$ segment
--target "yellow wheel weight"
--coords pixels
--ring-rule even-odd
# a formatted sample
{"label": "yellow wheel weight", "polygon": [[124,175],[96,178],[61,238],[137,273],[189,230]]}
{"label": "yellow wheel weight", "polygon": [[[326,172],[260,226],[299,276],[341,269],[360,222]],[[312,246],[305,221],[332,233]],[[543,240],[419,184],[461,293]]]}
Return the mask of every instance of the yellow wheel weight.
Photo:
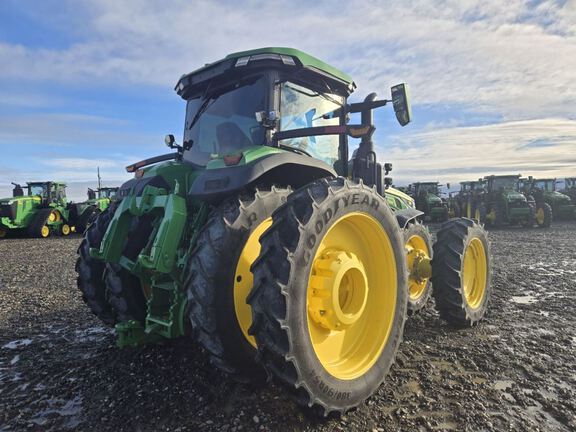
{"label": "yellow wheel weight", "polygon": [[44,225],[41,229],[41,233],[40,231],[41,237],[45,238],[49,236],[50,232],[50,228],[46,225]]}
{"label": "yellow wheel weight", "polygon": [[430,277],[431,277],[430,256],[431,255],[426,242],[420,235],[412,235],[406,242],[405,246],[407,254],[407,262],[409,274],[409,296],[412,301],[417,301],[424,293]]}
{"label": "yellow wheel weight", "polygon": [[253,275],[250,269],[251,265],[258,256],[260,252],[261,246],[259,241],[260,237],[264,232],[272,223],[272,218],[268,218],[255,228],[250,235],[242,250],[236,267],[234,289],[234,303],[236,316],[242,332],[250,344],[256,348],[256,342],[254,337],[248,334],[248,330],[252,324],[252,312],[250,306],[246,303],[246,299],[253,285]]}
{"label": "yellow wheel weight", "polygon": [[374,365],[380,356],[390,334],[396,309],[397,285],[396,263],[392,244],[387,234],[378,221],[367,214],[355,212],[342,217],[334,223],[321,241],[314,258],[308,284],[307,301],[307,324],[313,348],[318,359],[326,371],[338,379],[352,380],[362,376]]}
{"label": "yellow wheel weight", "polygon": [[68,236],[70,234],[71,230],[70,226],[66,224],[63,224],[61,230],[62,235],[64,236]]}
{"label": "yellow wheel weight", "polygon": [[473,309],[477,309],[481,305],[485,295],[487,280],[487,260],[485,248],[481,240],[477,238],[473,238],[469,243],[465,249],[463,269],[461,275],[465,299],[469,307]]}

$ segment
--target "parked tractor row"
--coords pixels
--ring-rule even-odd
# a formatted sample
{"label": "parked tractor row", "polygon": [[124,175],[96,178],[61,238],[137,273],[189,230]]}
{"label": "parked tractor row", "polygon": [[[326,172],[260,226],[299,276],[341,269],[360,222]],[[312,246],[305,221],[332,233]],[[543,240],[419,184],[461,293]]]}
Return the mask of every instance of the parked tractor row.
{"label": "parked tractor row", "polygon": [[[378,164],[372,138],[375,131],[373,110],[391,104],[402,127],[412,120],[407,86],[402,83],[391,88],[391,99],[380,99],[372,92],[361,103],[347,101],[356,87],[352,77],[297,49],[267,48],[233,54],[181,77],[175,90],[187,103],[183,141],[180,145],[171,134],[165,140],[172,152],[135,163],[126,168],[135,177],[120,187],[120,198],[100,214],[84,235],[77,262],[78,286],[89,309],[105,323],[115,327],[119,346],[132,346],[191,335],[219,369],[239,379],[257,379],[267,372],[299,403],[323,414],[342,412],[360,404],[377,390],[395,359],[408,313],[418,312],[432,295],[441,318],[457,328],[478,324],[486,312],[491,290],[491,257],[486,230],[470,218],[458,218],[443,223],[434,242],[422,222],[424,214],[414,208],[414,198],[390,187],[390,164]],[[348,139],[359,139],[358,147],[351,152]],[[359,124],[347,124],[354,113],[358,113]]]}
{"label": "parked tractor row", "polygon": [[473,181],[460,182],[460,191],[449,194],[448,198],[441,197],[440,186],[438,182],[414,183],[403,189],[415,199],[416,208],[424,212],[427,220],[438,221],[461,216],[474,219],[489,226],[499,227],[503,225],[521,225],[525,227],[549,227],[552,221],[556,219],[576,220],[576,179],[567,177],[564,181],[564,190],[558,191],[556,186],[560,183],[556,178],[537,179],[532,177],[524,178],[519,175],[492,175]]}
{"label": "parked tractor row", "polygon": [[0,238],[11,235],[26,235],[30,237],[46,238],[53,234],[66,236],[75,231],[82,233],[94,221],[98,214],[105,210],[116,195],[118,188],[99,188],[95,190],[88,189],[88,201],[80,203],[68,202],[66,196],[66,183],[52,181],[44,182],[29,182],[24,186],[14,183],[13,194],[11,198],[0,199]]}

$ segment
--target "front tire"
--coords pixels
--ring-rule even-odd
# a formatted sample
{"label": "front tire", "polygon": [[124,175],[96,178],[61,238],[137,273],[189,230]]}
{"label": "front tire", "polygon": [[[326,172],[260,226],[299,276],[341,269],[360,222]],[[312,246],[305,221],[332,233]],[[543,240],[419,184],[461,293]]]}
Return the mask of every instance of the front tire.
{"label": "front tire", "polygon": [[461,218],[452,220],[443,224],[437,234],[437,240],[434,246],[434,257],[432,261],[432,275],[433,295],[435,299],[436,307],[442,319],[456,327],[469,327],[475,324],[483,318],[487,309],[491,291],[491,257],[487,233],[482,227],[470,219]]}
{"label": "front tire", "polygon": [[105,266],[104,262],[91,257],[89,252],[90,248],[99,248],[107,228],[113,216],[114,211],[110,208],[100,215],[93,225],[85,232],[84,237],[78,249],[78,256],[75,268],[78,275],[77,280],[77,286],[82,294],[82,298],[92,312],[96,316],[107,325],[114,326],[117,321],[117,315],[113,310],[106,297],[106,287],[103,277]]}
{"label": "front tire", "polygon": [[386,202],[374,189],[341,178],[318,180],[293,193],[285,204],[274,213],[272,226],[261,236],[262,251],[253,265],[254,286],[248,300],[252,308],[254,322],[250,330],[257,340],[259,359],[269,373],[281,383],[299,403],[327,415],[332,412],[343,412],[360,404],[377,390],[392,365],[402,336],[407,306],[407,281],[406,258],[401,230]]}
{"label": "front tire", "polygon": [[190,275],[185,285],[188,298],[190,318],[195,335],[207,352],[213,364],[241,381],[247,378],[257,379],[263,376],[262,371],[255,362],[256,342],[252,336],[247,333],[252,321],[252,311],[245,301],[253,285],[253,276],[249,268],[260,252],[259,236],[271,225],[271,213],[286,201],[291,189],[273,187],[269,190],[258,190],[226,200],[213,211],[199,236],[197,244],[190,260]]}
{"label": "front tire", "polygon": [[537,208],[534,216],[536,223],[539,228],[546,228],[550,227],[552,222],[553,214],[551,206],[547,203],[542,203]]}

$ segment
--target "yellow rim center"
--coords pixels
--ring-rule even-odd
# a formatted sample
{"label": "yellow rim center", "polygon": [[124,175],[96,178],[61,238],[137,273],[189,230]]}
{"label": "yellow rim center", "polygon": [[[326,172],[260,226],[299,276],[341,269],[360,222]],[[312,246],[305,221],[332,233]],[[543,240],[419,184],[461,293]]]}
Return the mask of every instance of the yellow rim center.
{"label": "yellow rim center", "polygon": [[320,257],[314,261],[314,274],[310,279],[312,292],[308,299],[308,310],[313,320],[318,324],[327,329],[336,330],[350,326],[360,318],[365,308],[368,294],[367,279],[363,265],[354,254],[334,250],[326,252]]}
{"label": "yellow rim center", "polygon": [[41,232],[41,236],[44,237],[48,237],[50,231],[49,227],[45,225],[45,226],[42,227]]}
{"label": "yellow rim center", "polygon": [[251,307],[245,302],[253,285],[253,275],[250,269],[251,265],[259,255],[261,247],[259,240],[264,231],[270,227],[272,223],[272,218],[268,218],[259,225],[252,232],[243,248],[236,267],[234,282],[234,303],[236,315],[241,330],[245,337],[252,346],[256,348],[256,341],[254,337],[248,334],[248,330],[252,324],[252,316]]}
{"label": "yellow rim center", "polygon": [[407,262],[409,273],[409,293],[410,299],[414,301],[419,299],[424,294],[429,278],[431,277],[430,252],[426,243],[425,239],[418,235],[412,235],[407,241],[405,247],[407,254]]}
{"label": "yellow rim center", "polygon": [[465,250],[463,271],[461,276],[464,290],[465,300],[470,308],[475,309],[481,305],[485,295],[487,279],[487,259],[484,245],[480,239],[475,238],[470,241]]}
{"label": "yellow rim center", "polygon": [[318,359],[327,372],[338,379],[351,380],[364,375],[377,361],[388,340],[395,316],[397,295],[397,276],[395,256],[391,241],[380,223],[368,214],[356,212],[342,217],[335,222],[322,239],[314,257],[308,282],[307,303],[307,323],[312,345]]}
{"label": "yellow rim center", "polygon": [[71,230],[70,231],[70,226],[66,224],[65,223],[62,227],[62,234],[65,235],[69,235]]}
{"label": "yellow rim center", "polygon": [[539,208],[536,213],[536,219],[538,223],[539,224],[543,224],[545,219],[545,214],[543,208]]}

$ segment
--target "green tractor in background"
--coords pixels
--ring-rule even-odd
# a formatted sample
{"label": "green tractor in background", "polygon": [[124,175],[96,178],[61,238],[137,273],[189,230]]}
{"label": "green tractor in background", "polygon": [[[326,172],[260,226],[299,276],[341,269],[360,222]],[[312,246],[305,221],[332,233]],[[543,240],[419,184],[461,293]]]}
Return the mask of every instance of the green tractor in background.
{"label": "green tractor in background", "polygon": [[570,197],[561,193],[556,190],[557,181],[555,178],[539,179],[534,179],[531,175],[527,178],[521,180],[520,189],[534,205],[536,209],[536,223],[542,227],[549,227],[552,221],[558,219],[567,219],[571,220],[576,219],[576,205],[572,204]]}
{"label": "green tractor in background", "polygon": [[564,181],[564,187],[560,192],[570,197],[572,202],[572,204],[576,204],[576,177],[573,177],[569,178],[565,178]]}
{"label": "green tractor in background", "polygon": [[441,198],[440,186],[438,182],[419,182],[409,185],[409,190],[411,195],[415,201],[417,209],[425,213],[427,219],[433,222],[443,222],[447,220],[449,216],[449,209],[447,201]]}
{"label": "green tractor in background", "polygon": [[[360,102],[347,102],[356,85],[348,75],[321,61],[298,50],[286,48],[266,48],[233,54],[181,77],[175,90],[187,103],[183,142],[178,145],[170,134],[165,143],[176,151],[127,166],[134,177],[119,188],[120,199],[103,211],[85,233],[77,259],[78,286],[89,308],[106,323],[115,326],[120,347],[174,338],[190,333],[220,369],[239,379],[260,377],[265,369],[301,404],[323,413],[342,412],[358,405],[375,392],[393,363],[402,335],[408,308],[417,309],[431,290],[441,317],[456,327],[474,326],[485,314],[491,289],[491,260],[486,231],[470,219],[454,219],[441,226],[434,246],[418,221],[422,213],[412,208],[391,209],[386,191],[391,182],[386,176],[392,166],[378,163],[372,137],[374,133],[373,110],[392,103],[399,123],[404,126],[412,119],[405,84],[392,87],[392,100],[378,100],[374,92]],[[348,138],[360,138],[359,146],[350,159]],[[349,117],[356,114],[359,124],[348,124]]]}
{"label": "green tractor in background", "polygon": [[74,212],[74,220],[76,220],[75,228],[78,233],[83,233],[87,228],[97,217],[100,213],[107,209],[111,202],[116,199],[117,193],[119,189],[118,187],[99,187],[94,190],[88,187],[88,200],[83,202],[74,204],[74,210],[70,210]]}
{"label": "green tractor in background", "polygon": [[475,181],[468,181],[460,182],[461,190],[449,197],[449,206],[452,213],[452,217],[465,217],[481,221],[483,217],[481,213],[481,208],[480,204],[486,191],[485,181],[479,179]]}
{"label": "green tractor in background", "polygon": [[493,175],[484,177],[486,192],[480,197],[478,210],[481,222],[496,227],[500,227],[506,224],[512,225],[519,224],[525,227],[533,227],[535,220],[535,208],[519,190],[520,174],[516,175]]}
{"label": "green tractor in background", "polygon": [[60,182],[48,181],[46,182],[29,182],[24,187],[14,182],[13,197],[0,199],[0,237],[13,234],[25,234],[31,237],[45,238],[53,234],[67,236],[72,231],[69,210],[65,192],[66,184]]}

